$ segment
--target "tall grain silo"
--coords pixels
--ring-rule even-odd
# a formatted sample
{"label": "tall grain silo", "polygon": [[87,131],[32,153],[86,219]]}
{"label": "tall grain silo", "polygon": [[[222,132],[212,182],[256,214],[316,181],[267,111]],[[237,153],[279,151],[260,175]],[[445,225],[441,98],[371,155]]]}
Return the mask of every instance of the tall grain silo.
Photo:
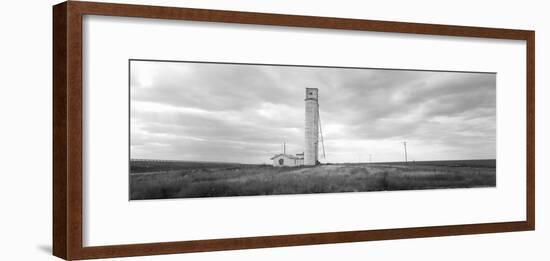
{"label": "tall grain silo", "polygon": [[319,119],[318,88],[306,88],[305,107],[305,132],[304,165],[316,165],[318,161]]}

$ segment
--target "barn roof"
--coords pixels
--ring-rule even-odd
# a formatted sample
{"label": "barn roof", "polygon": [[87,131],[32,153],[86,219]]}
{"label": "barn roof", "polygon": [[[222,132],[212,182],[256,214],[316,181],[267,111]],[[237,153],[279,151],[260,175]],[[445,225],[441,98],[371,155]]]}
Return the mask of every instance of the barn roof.
{"label": "barn roof", "polygon": [[291,155],[289,154],[277,154],[270,158],[272,160],[276,158],[281,156],[284,157],[292,159],[303,159],[303,157]]}

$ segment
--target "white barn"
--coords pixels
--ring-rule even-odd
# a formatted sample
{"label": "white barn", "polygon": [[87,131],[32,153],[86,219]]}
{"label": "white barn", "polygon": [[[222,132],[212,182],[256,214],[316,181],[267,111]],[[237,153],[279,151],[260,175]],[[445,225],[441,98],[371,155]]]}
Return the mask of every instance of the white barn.
{"label": "white barn", "polygon": [[304,157],[303,153],[299,153],[301,154],[292,155],[288,154],[278,154],[270,158],[273,162],[273,166],[276,167],[287,167],[300,166],[304,164]]}

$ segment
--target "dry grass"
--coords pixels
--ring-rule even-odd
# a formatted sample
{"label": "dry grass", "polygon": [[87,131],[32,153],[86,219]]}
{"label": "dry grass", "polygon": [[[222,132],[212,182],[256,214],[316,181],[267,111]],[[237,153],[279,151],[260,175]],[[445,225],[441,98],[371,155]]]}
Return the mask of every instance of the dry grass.
{"label": "dry grass", "polygon": [[322,165],[313,167],[279,168],[266,165],[214,164],[194,165],[194,167],[181,163],[179,168],[173,166],[169,167],[159,162],[157,167],[151,166],[144,168],[135,165],[133,169],[148,169],[148,172],[134,170],[130,177],[130,183],[131,199],[188,198],[263,195],[298,194],[348,192],[392,190],[405,190],[451,188],[492,187],[496,185],[496,173],[495,168],[487,167],[468,167],[463,164],[455,166],[443,166],[436,164],[346,164]]}

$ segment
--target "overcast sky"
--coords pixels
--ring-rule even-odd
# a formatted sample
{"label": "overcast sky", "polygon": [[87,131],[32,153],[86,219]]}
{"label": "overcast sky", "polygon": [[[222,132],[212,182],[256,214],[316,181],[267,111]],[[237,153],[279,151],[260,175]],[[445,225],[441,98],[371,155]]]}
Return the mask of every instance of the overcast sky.
{"label": "overcast sky", "polygon": [[250,163],[268,163],[271,156],[282,152],[282,142],[287,141],[287,153],[303,153],[304,131],[304,99],[306,87],[318,88],[321,120],[327,159],[319,158],[323,162],[369,162],[369,155],[373,161],[404,161],[403,141],[407,142],[408,160],[496,159],[496,74],[364,69],[351,69],[285,66],[245,65],[169,62],[132,61],[130,72],[131,112],[131,159],[148,159],[193,160]]}

